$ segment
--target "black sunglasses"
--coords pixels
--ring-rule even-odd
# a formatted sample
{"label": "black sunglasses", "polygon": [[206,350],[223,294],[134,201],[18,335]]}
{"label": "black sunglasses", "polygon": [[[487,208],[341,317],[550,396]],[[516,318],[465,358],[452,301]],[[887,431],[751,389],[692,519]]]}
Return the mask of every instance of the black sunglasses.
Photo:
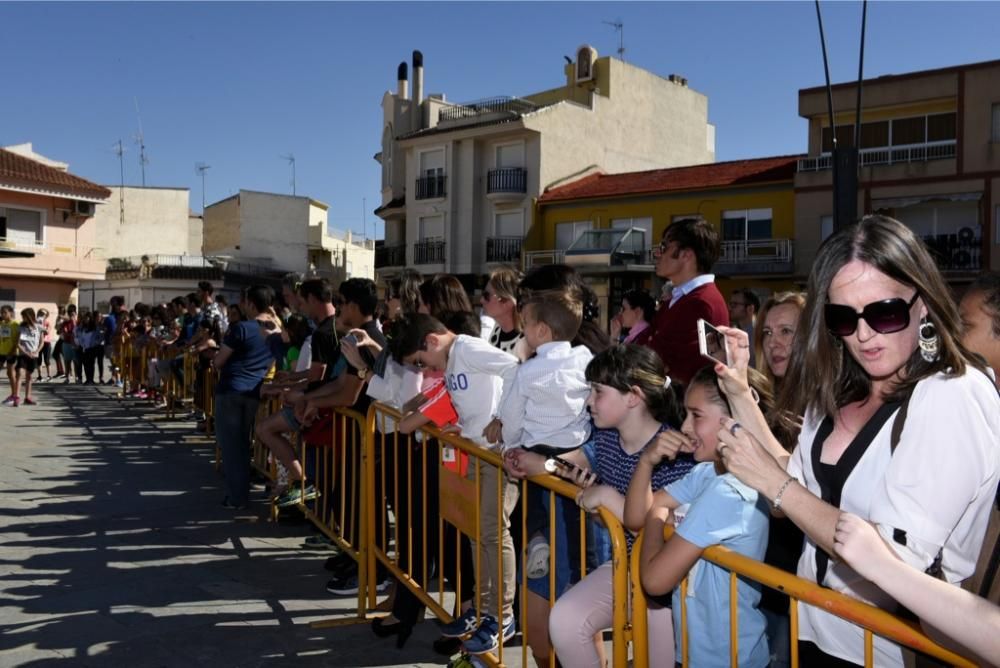
{"label": "black sunglasses", "polygon": [[919,291],[908,302],[901,298],[894,298],[871,303],[866,305],[860,313],[849,306],[829,303],[824,306],[824,315],[826,327],[833,335],[841,337],[852,335],[856,330],[858,321],[862,317],[874,331],[884,334],[899,332],[907,328],[910,323],[910,310],[919,296]]}

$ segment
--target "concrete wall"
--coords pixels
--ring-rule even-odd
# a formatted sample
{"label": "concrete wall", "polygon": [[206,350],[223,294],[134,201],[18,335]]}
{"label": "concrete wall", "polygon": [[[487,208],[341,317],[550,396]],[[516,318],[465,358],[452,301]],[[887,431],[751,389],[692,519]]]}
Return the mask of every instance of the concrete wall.
{"label": "concrete wall", "polygon": [[52,314],[57,313],[57,306],[69,303],[76,303],[76,283],[68,281],[23,278],[4,274],[0,274],[0,290],[14,290],[16,298],[12,301],[0,300],[1,304],[11,304],[15,309],[15,319],[20,319],[20,311],[25,308],[30,307],[34,309],[45,308]]}
{"label": "concrete wall", "polygon": [[203,235],[203,217],[199,215],[190,215],[188,219],[188,242],[189,254],[194,255],[202,255]]}
{"label": "concrete wall", "polygon": [[[1000,144],[991,140],[991,122],[992,106],[1000,103],[1000,64],[985,68],[971,69],[964,73],[964,92],[963,115],[960,120],[963,129],[962,134],[964,141],[962,151],[963,162],[962,167],[965,172],[990,171],[1000,171]],[[995,197],[992,202],[998,203]]]}
{"label": "concrete wall", "polygon": [[220,254],[233,254],[239,252],[241,230],[240,225],[240,196],[236,195],[207,206],[203,213],[203,231],[202,250],[205,255]]}
{"label": "concrete wall", "polygon": [[[95,309],[106,313],[112,296],[122,296],[127,306],[131,307],[138,303],[156,305],[167,302],[178,296],[184,297],[195,289],[197,281],[185,280],[141,280],[136,278],[108,281],[96,281],[82,284],[79,290],[78,303],[79,308]],[[213,281],[216,288],[215,294],[224,296],[228,303],[238,303],[241,294],[237,286],[220,287],[217,281]]]}
{"label": "concrete wall", "polygon": [[[99,256],[105,259],[140,256],[144,254],[201,255],[201,244],[200,233],[192,239],[189,215],[189,190],[185,188],[156,188],[127,186],[123,189],[119,186],[108,186],[112,193],[106,204],[98,207],[94,219],[101,248]],[[121,193],[124,189],[124,225],[121,221]]]}
{"label": "concrete wall", "polygon": [[311,207],[309,198],[246,191],[240,191],[240,239],[237,257],[250,258],[269,258],[275,269],[289,271],[305,271],[307,264],[308,231],[310,220]]}

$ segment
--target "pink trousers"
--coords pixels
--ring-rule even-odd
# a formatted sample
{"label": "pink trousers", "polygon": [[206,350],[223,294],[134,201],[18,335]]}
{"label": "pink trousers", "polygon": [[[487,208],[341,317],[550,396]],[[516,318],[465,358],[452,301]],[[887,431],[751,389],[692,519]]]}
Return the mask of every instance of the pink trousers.
{"label": "pink trousers", "polygon": [[[597,568],[559,598],[551,612],[549,624],[551,641],[562,665],[574,668],[605,668],[595,646],[594,635],[611,627],[613,602],[612,565],[610,561]],[[674,668],[675,663],[674,636],[672,621],[672,611],[668,608],[648,609],[650,667]]]}

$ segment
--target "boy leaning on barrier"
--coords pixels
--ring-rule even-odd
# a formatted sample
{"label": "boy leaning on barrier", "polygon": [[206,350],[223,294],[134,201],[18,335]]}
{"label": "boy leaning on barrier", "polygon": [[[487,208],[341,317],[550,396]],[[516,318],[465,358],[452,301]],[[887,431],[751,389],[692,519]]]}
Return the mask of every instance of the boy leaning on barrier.
{"label": "boy leaning on barrier", "polygon": [[[582,321],[583,304],[580,296],[569,291],[543,291],[528,297],[521,305],[522,330],[525,343],[534,355],[519,366],[514,382],[504,393],[497,417],[486,435],[492,441],[502,440],[505,450],[517,447],[548,457],[565,454],[581,447],[590,437],[591,422],[586,403],[591,390],[584,373],[593,355],[585,346],[572,346]],[[537,485],[529,484],[527,488],[527,518],[525,532],[528,548],[525,568],[528,578],[535,579],[547,575],[549,563],[548,520],[543,491]],[[577,509],[568,505],[572,515],[566,518],[567,529],[576,529],[568,544],[577,544],[579,540]]]}
{"label": "boy leaning on barrier", "polygon": [[[445,372],[445,382],[458,416],[462,436],[487,449],[493,448],[483,434],[496,412],[505,387],[513,382],[518,366],[517,358],[494,347],[479,337],[454,334],[433,316],[418,314],[406,318],[400,334],[391,341],[392,355],[398,362]],[[498,467],[478,461],[480,487],[479,586],[483,608],[480,615],[473,607],[442,629],[443,634],[457,636],[472,634],[465,642],[466,651],[475,654],[490,652],[496,649],[501,641],[513,636],[515,629],[512,609],[516,582],[515,552],[509,530],[509,518],[517,501],[518,489]],[[503,509],[498,507],[498,488],[502,485]],[[502,610],[502,620],[493,616]],[[502,559],[497,561],[502,548]]]}

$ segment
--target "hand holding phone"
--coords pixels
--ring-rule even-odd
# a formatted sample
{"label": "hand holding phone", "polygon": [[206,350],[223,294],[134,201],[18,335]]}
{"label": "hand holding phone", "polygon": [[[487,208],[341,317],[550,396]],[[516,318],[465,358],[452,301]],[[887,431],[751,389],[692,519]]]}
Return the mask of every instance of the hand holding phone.
{"label": "hand holding phone", "polygon": [[720,362],[728,366],[732,366],[727,337],[719,330],[703,319],[698,319],[697,325],[699,344],[699,348],[701,355],[710,359],[716,362]]}

